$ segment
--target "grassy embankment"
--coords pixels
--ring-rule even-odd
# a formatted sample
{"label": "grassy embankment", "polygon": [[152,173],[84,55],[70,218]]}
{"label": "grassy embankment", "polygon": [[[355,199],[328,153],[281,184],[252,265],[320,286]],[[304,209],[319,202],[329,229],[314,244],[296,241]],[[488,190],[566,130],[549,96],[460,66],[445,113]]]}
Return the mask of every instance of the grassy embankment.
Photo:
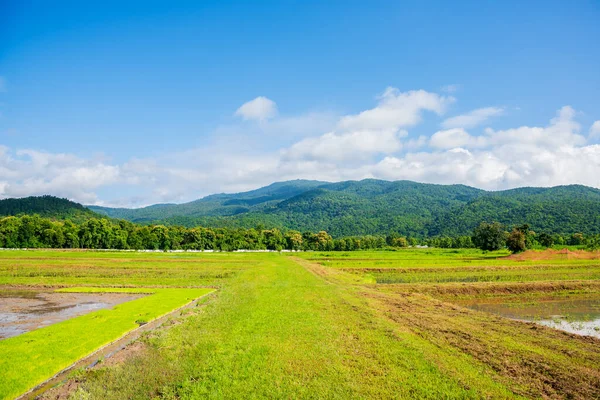
{"label": "grassy embankment", "polygon": [[[24,263],[33,276],[18,273],[19,268],[0,269],[0,282],[11,283],[10,273],[21,283],[43,284],[42,270],[53,273],[54,284],[67,285],[89,283],[116,286],[127,284],[128,271],[140,283],[146,274],[152,285],[181,283],[178,272],[221,289],[204,302],[205,306],[168,329],[158,330],[144,339],[144,350],[119,365],[96,369],[78,377],[78,395],[104,399],[141,398],[482,398],[554,397],[591,398],[600,396],[600,341],[464,309],[447,301],[455,296],[483,295],[541,291],[572,294],[598,292],[598,261],[561,260],[523,261],[496,258],[501,255],[469,251],[408,250],[399,252],[303,253],[290,256],[274,254],[150,254],[125,256],[121,266],[105,261],[114,254],[72,253],[39,253],[39,260],[17,255],[0,256],[0,266]],[[376,284],[378,269],[392,275],[419,275],[408,284]],[[459,268],[474,268],[468,274],[480,272],[478,282],[466,282]],[[494,279],[499,269],[519,278]],[[68,259],[71,266],[61,269],[55,259]],[[578,280],[571,280],[565,269],[578,272]],[[226,276],[215,278],[217,271],[230,271]],[[187,278],[187,286],[196,284],[194,280]],[[77,260],[87,259],[79,269]],[[536,274],[522,272],[539,269]]]}
{"label": "grassy embankment", "polygon": [[138,327],[142,323],[147,323],[210,292],[214,289],[157,289],[77,288],[60,290],[72,292],[112,292],[147,293],[148,296],[107,309],[97,311],[0,341],[0,398],[11,398],[23,393],[101,347],[119,338]]}

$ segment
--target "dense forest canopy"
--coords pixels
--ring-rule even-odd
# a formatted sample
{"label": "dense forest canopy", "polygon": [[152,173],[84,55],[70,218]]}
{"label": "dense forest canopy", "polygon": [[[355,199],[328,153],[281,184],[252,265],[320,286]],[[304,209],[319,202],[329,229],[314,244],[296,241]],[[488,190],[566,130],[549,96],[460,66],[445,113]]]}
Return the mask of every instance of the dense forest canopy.
{"label": "dense forest canopy", "polygon": [[[139,225],[128,221],[103,218],[91,218],[78,224],[74,223],[70,220],[54,220],[34,215],[0,217],[0,248],[37,248],[145,250],[215,250],[219,251],[248,250],[330,250],[347,251],[373,249],[396,248],[419,245],[447,248],[469,248],[477,246],[485,250],[496,250],[505,247],[509,234],[504,231],[505,227],[498,223],[490,224],[483,223],[473,231],[473,235],[449,237],[445,236],[425,239],[408,238],[393,232],[385,236],[372,235],[332,238],[326,231],[310,232],[301,232],[293,230],[283,231],[276,228],[268,229],[259,226],[254,228],[215,228],[199,227],[187,228],[179,226],[151,225]],[[524,232],[523,249],[543,246],[547,247],[553,244],[588,245],[595,249],[600,248],[600,235],[586,237],[579,233],[565,236],[561,235],[536,234],[526,226],[526,231],[521,227],[515,227]]]}
{"label": "dense forest canopy", "polygon": [[387,235],[390,231],[406,236],[423,238],[428,237],[469,235],[481,221],[497,221],[508,226],[528,223],[533,230],[553,234],[570,234],[577,231],[586,234],[600,233],[600,190],[579,185],[560,186],[551,188],[524,188],[494,192],[489,192],[462,185],[439,185],[402,181],[393,182],[369,179],[361,181],[350,181],[335,183],[299,180],[276,183],[250,192],[212,195],[186,204],[162,204],[139,209],[120,209],[90,206],[93,211],[109,217],[123,219],[142,224],[252,228],[258,225],[284,230],[313,231],[325,230],[335,237],[358,235]]}
{"label": "dense forest canopy", "polygon": [[81,222],[91,218],[102,217],[101,216],[80,204],[66,199],[46,195],[44,196],[34,196],[22,198],[10,198],[0,200],[0,216],[13,216],[23,214],[37,214],[41,216],[56,219],[69,219],[75,222]]}
{"label": "dense forest canopy", "polygon": [[[0,200],[0,211],[0,247],[15,248],[49,247],[54,248],[183,250],[353,250],[422,245],[451,248],[479,247],[488,251],[508,246],[513,252],[537,246],[547,247],[556,244],[600,246],[600,235],[596,232],[598,215],[599,191],[581,186],[571,186],[546,189],[526,188],[502,192],[490,193],[463,186],[424,185],[411,182],[368,181],[325,184],[313,181],[290,182],[236,195],[216,195],[208,197],[213,211],[243,204],[263,204],[262,212],[249,212],[242,216],[221,216],[213,220],[214,224],[187,226],[175,223],[178,217],[167,218],[171,223],[136,223],[122,219],[105,217],[69,200],[48,196]],[[173,209],[174,205],[157,205],[149,208],[154,214],[163,208]],[[590,225],[586,225],[579,215],[584,207]],[[203,199],[183,206],[189,207],[196,202],[208,209],[208,201]],[[520,222],[530,217],[537,225]],[[285,217],[283,223],[272,215]],[[498,221],[493,224],[481,223],[486,221]],[[329,235],[332,227],[337,235]],[[301,225],[304,229],[292,229]]]}

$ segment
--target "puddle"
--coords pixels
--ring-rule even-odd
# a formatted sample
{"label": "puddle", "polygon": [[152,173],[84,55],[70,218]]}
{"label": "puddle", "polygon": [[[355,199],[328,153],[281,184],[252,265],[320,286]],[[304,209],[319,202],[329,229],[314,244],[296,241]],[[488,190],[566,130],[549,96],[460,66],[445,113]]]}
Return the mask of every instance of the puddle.
{"label": "puddle", "polygon": [[533,301],[529,299],[508,302],[500,300],[495,301],[490,299],[480,300],[471,300],[457,303],[462,306],[477,310],[491,313],[517,320],[528,321],[576,334],[600,338],[600,296],[593,297],[561,299],[537,299]]}
{"label": "puddle", "polygon": [[0,290],[0,340],[19,335],[23,333],[104,308],[110,308],[118,304],[133,300],[145,296],[141,294],[107,293],[57,293],[49,291],[19,290],[6,289],[8,290]]}

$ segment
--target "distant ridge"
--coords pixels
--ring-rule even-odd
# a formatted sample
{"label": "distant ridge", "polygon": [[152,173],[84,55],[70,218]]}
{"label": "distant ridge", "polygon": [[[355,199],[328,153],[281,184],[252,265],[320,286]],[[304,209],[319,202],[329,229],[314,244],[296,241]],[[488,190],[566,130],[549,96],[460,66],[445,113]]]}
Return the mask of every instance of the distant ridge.
{"label": "distant ridge", "polygon": [[0,216],[12,216],[24,214],[37,214],[44,217],[55,219],[69,219],[75,222],[79,222],[84,221],[90,218],[100,217],[100,215],[78,203],[69,200],[48,195],[42,196],[33,196],[22,198],[10,198],[0,200]]}
{"label": "distant ridge", "polygon": [[490,192],[462,185],[448,185],[426,184],[409,181],[390,181],[367,179],[360,181],[348,181],[333,183],[305,180],[279,182],[251,191],[233,194],[215,194],[185,204],[162,204],[136,209],[89,206],[91,210],[110,217],[124,219],[139,223],[159,223],[189,226],[240,227],[248,228],[258,226],[314,231],[325,230],[335,236],[397,233],[413,236],[466,235],[481,221],[498,221],[508,225],[529,223],[535,231],[554,233],[600,233],[600,190],[580,185],[559,186],[550,188],[528,187]]}

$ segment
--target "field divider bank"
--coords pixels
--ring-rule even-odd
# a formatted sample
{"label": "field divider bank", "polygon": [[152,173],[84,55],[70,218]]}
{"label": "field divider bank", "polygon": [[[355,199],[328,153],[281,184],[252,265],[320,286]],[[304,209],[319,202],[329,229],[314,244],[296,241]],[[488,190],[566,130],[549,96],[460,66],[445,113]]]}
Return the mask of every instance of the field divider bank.
{"label": "field divider bank", "polygon": [[73,368],[85,364],[85,360],[131,335],[151,323],[151,327],[162,319],[196,301],[215,290],[207,288],[110,288],[76,287],[56,290],[62,292],[91,293],[138,293],[149,294],[144,297],[106,309],[93,312],[20,335],[0,341],[0,399],[7,399],[32,395],[41,387],[54,380]]}

